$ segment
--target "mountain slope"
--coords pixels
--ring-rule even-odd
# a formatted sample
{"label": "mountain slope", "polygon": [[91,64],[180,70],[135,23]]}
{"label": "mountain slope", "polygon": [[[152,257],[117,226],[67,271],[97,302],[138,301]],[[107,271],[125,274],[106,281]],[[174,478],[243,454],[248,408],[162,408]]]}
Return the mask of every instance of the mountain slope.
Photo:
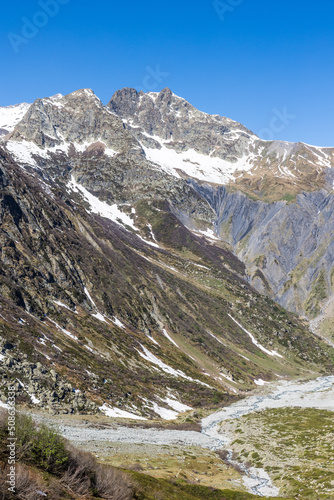
{"label": "mountain slope", "polygon": [[[163,400],[180,401],[193,407],[231,400],[229,395],[252,387],[254,380],[275,378],[275,373],[285,375],[301,374],[331,366],[324,346],[304,328],[300,322],[255,292],[242,278],[244,267],[229,251],[193,234],[181,225],[164,202],[139,202],[135,207],[134,219],[142,228],[150,219],[153,232],[143,237],[130,227],[87,212],[79,203],[81,194],[59,188],[56,184],[46,186],[43,181],[24,172],[2,152],[1,162],[2,178],[1,246],[2,250],[1,285],[2,307],[1,318],[4,355],[9,356],[12,378],[19,374],[21,394],[33,394],[41,403],[57,409],[62,400],[62,386],[51,399],[48,392],[43,392],[43,369],[57,371],[61,377],[83,392],[100,407],[104,403],[132,413],[152,415],[155,410],[160,414],[169,406]],[[43,364],[37,370],[37,378],[31,378],[24,368],[24,352],[31,362]],[[69,399],[66,408],[73,411],[73,403]]]}
{"label": "mountain slope", "polygon": [[[91,90],[84,89],[65,96],[60,95],[35,101],[13,131],[2,139],[0,157],[1,179],[1,267],[0,271],[1,301],[2,373],[14,380],[22,400],[58,411],[95,411],[99,408],[111,415],[141,417],[177,417],[178,411],[227,403],[259,384],[280,377],[302,376],[333,370],[333,350],[310,332],[305,323],[257,292],[247,280],[270,296],[283,300],[274,284],[274,274],[264,266],[257,252],[265,253],[269,269],[273,269],[266,231],[273,234],[275,227],[272,223],[265,228],[263,221],[281,210],[282,215],[277,224],[277,252],[283,252],[280,227],[288,216],[294,217],[294,206],[282,201],[271,204],[251,199],[230,186],[222,187],[188,176],[171,162],[168,171],[152,161],[148,151],[165,147],[177,155],[191,148],[206,159],[221,161],[219,176],[232,176],[221,165],[234,165],[233,159],[251,155],[259,140],[245,128],[228,119],[202,114],[167,90],[151,96],[126,89],[115,95],[106,108]],[[214,155],[208,154],[207,145],[216,147]],[[314,250],[314,241],[310,240],[310,256]],[[233,251],[238,253],[248,267],[236,257]],[[300,246],[307,246],[301,235]],[[3,381],[2,400],[6,399]],[[126,114],[133,116],[133,125]]]}
{"label": "mountain slope", "polygon": [[246,265],[251,284],[261,292],[267,294],[289,309],[312,318],[320,314],[322,305],[332,296],[333,238],[332,218],[333,160],[334,148],[320,148],[301,143],[297,144],[279,141],[262,141],[239,123],[215,115],[211,116],[200,112],[167,89],[157,94],[137,92],[133,89],[124,89],[115,93],[108,106],[123,119],[133,134],[141,143],[147,157],[156,163],[163,170],[177,177],[186,178],[191,186],[206,199],[215,212],[215,232],[225,241],[229,242],[238,256]]}

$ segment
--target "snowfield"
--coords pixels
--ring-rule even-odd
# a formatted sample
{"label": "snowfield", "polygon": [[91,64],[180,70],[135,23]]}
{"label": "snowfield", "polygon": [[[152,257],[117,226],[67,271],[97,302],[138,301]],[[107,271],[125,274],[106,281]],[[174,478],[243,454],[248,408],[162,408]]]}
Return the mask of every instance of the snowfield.
{"label": "snowfield", "polygon": [[32,104],[24,103],[3,107],[0,107],[0,127],[10,132],[14,129],[14,127],[18,124],[29,109]]}

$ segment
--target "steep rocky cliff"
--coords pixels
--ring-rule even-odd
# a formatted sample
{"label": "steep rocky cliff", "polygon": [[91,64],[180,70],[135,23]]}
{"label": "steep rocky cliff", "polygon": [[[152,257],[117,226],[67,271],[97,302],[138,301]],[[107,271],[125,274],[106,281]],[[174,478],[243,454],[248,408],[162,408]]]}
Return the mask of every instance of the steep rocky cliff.
{"label": "steep rocky cliff", "polygon": [[133,134],[140,142],[147,156],[165,171],[188,180],[189,184],[206,200],[215,212],[215,232],[225,241],[229,242],[240,259],[246,264],[250,282],[262,293],[267,294],[289,309],[311,318],[319,315],[322,305],[332,296],[333,238],[333,203],[332,190],[334,175],[333,148],[319,148],[301,143],[297,144],[279,141],[262,141],[243,126],[229,119],[200,112],[166,88],[158,94],[137,92],[133,89],[124,89],[115,93],[108,106],[123,119]]}

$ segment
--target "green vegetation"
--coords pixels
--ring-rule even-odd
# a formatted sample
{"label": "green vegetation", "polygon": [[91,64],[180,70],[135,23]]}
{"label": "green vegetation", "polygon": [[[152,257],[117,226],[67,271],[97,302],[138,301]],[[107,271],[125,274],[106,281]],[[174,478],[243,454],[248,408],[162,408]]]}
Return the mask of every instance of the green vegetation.
{"label": "green vegetation", "polygon": [[288,203],[295,202],[296,200],[297,195],[295,194],[285,194],[282,198],[283,201],[287,201]]}
{"label": "green vegetation", "polygon": [[324,410],[295,408],[284,408],[267,410],[251,414],[222,425],[224,429],[235,434],[237,429],[242,429],[245,437],[242,441],[236,439],[232,446],[240,461],[250,461],[256,467],[264,467],[271,477],[275,485],[279,487],[282,494],[301,500],[329,500],[333,498],[334,482],[334,412]]}
{"label": "green vegetation", "polygon": [[315,317],[320,314],[321,310],[321,303],[328,295],[328,287],[326,278],[324,270],[321,270],[316,280],[313,284],[312,289],[309,295],[305,305],[305,310],[311,317]]}
{"label": "green vegetation", "polygon": [[17,457],[17,462],[15,466],[16,478],[15,495],[8,490],[7,475],[9,471],[8,463],[7,437],[8,437],[6,412],[0,411],[0,498],[4,500],[13,500],[17,498],[24,500],[38,500],[42,496],[51,500],[91,500],[95,499],[106,500],[177,500],[181,499],[186,500],[250,500],[259,498],[248,493],[210,488],[198,485],[190,484],[181,479],[172,481],[155,478],[129,470],[121,470],[114,467],[98,464],[92,455],[74,448],[60,436],[56,430],[35,423],[31,418],[21,414],[17,416],[17,443],[16,447]]}

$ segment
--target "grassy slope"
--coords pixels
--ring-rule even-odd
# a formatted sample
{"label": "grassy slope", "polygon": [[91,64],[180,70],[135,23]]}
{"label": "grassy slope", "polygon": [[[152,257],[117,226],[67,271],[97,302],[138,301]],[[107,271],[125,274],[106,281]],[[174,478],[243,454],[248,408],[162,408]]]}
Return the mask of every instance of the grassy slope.
{"label": "grassy slope", "polygon": [[326,410],[293,408],[286,408],[282,409],[273,409],[250,414],[235,421],[227,422],[223,424],[224,429],[234,434],[235,439],[231,446],[238,455],[240,461],[250,462],[257,467],[264,467],[283,494],[299,499],[319,500],[324,499],[329,500],[333,498],[334,480],[334,423],[334,413]]}
{"label": "grassy slope", "polygon": [[[0,277],[3,309],[0,321],[0,335],[16,345],[21,354],[26,354],[30,360],[55,369],[99,404],[108,399],[110,404],[131,409],[132,404],[141,409],[143,405],[142,397],[165,396],[167,387],[180,394],[184,402],[196,407],[215,407],[233,400],[232,390],[248,390],[254,387],[254,379],[272,380],[276,374],[289,377],[330,370],[333,363],[333,352],[308,332],[298,318],[258,294],[244,280],[244,265],[225,248],[194,235],[182,225],[170,211],[167,203],[160,201],[141,202],[136,205],[136,223],[146,238],[150,239],[149,223],[161,248],[152,247],[139,240],[134,234],[107,220],[90,214],[55,185],[51,195],[35,180],[4,160],[2,165],[7,177],[2,179],[4,193],[12,197],[2,204],[2,230],[0,237],[3,250]],[[212,388],[156,370],[140,356],[141,344],[174,369],[180,369],[189,376],[208,384]],[[231,319],[230,314],[256,337],[265,347],[281,351],[285,359],[267,356],[253,344],[249,336]],[[97,307],[110,320],[104,323],[91,315],[97,312],[83,291],[86,285]],[[60,330],[50,319],[79,338],[74,340]],[[176,348],[162,333],[164,327],[180,348]],[[125,325],[124,329],[118,327],[111,320],[116,315]],[[60,301],[69,308],[55,304],[54,300]],[[8,375],[18,376],[13,369]],[[152,337],[160,346],[153,344]]]}

